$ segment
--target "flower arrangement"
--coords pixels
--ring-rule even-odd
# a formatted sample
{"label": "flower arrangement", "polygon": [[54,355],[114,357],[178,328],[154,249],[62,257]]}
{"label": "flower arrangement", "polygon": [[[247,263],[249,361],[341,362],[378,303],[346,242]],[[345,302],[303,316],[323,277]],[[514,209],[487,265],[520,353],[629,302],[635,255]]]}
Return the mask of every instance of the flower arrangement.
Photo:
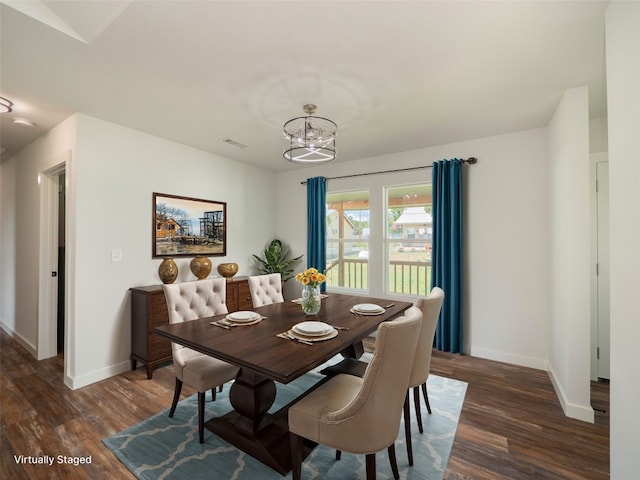
{"label": "flower arrangement", "polygon": [[309,268],[304,271],[299,273],[295,276],[296,280],[301,283],[305,286],[309,286],[314,287],[318,286],[326,281],[326,276],[314,268]]}
{"label": "flower arrangement", "polygon": [[302,284],[303,288],[301,302],[302,309],[306,315],[315,315],[320,311],[321,303],[320,285],[326,281],[326,276],[314,268],[309,268],[306,270],[295,275],[296,280]]}

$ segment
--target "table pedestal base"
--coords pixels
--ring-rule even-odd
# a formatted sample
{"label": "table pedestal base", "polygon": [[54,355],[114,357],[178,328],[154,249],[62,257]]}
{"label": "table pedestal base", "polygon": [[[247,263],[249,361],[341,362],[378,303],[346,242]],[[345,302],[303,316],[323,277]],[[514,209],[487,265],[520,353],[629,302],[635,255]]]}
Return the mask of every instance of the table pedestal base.
{"label": "table pedestal base", "polygon": [[[211,419],[205,423],[205,427],[241,450],[252,456],[279,473],[285,475],[291,470],[290,447],[288,423],[288,411],[290,404],[286,405],[273,414],[266,413],[274,402],[276,389],[274,381],[248,369],[242,369],[240,374],[231,386],[229,397],[234,410],[220,417]],[[305,445],[304,457],[313,449],[313,445]],[[301,396],[315,389],[315,385]],[[324,382],[320,381],[317,385]]]}
{"label": "table pedestal base", "polygon": [[249,431],[239,426],[246,420],[236,412],[233,411],[221,417],[212,419],[205,423],[206,427],[236,447],[283,475],[287,474],[291,469],[289,434],[285,411],[283,415],[268,415],[264,416],[263,428],[258,432]]}

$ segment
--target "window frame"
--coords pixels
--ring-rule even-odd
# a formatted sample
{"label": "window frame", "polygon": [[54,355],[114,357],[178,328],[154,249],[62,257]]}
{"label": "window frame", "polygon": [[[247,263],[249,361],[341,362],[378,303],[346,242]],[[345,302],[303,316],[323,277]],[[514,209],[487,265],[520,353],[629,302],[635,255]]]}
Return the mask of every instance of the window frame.
{"label": "window frame", "polygon": [[[360,288],[332,285],[327,281],[327,291],[331,292],[361,295],[369,295],[371,291],[371,274],[369,258],[366,259],[367,271],[365,280],[366,284],[366,288]],[[326,207],[327,211],[332,210],[329,206],[332,202],[328,201],[331,195],[366,194],[366,201],[368,205],[369,219],[369,229],[371,229],[372,215],[371,202],[372,192],[370,188],[351,188],[347,189],[337,189],[327,193]],[[329,231],[327,231],[327,243],[326,247],[327,253],[326,259],[328,267],[329,263],[328,255],[330,249],[329,247],[330,243],[342,244],[351,243],[359,243],[366,242],[367,246],[367,251],[370,252],[371,240],[371,230],[366,239],[350,238],[345,238],[329,239]],[[349,210],[335,210],[344,212]],[[339,217],[337,221],[342,221]],[[356,210],[365,210],[363,209],[353,209]]]}

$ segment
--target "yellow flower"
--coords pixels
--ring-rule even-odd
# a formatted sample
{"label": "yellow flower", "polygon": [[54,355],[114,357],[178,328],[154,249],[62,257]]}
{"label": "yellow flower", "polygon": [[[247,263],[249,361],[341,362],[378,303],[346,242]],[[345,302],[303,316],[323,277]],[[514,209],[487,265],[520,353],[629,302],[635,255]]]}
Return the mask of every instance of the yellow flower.
{"label": "yellow flower", "polygon": [[326,277],[323,273],[319,272],[316,268],[310,267],[304,271],[299,273],[295,275],[296,280],[304,285],[317,286],[326,281]]}

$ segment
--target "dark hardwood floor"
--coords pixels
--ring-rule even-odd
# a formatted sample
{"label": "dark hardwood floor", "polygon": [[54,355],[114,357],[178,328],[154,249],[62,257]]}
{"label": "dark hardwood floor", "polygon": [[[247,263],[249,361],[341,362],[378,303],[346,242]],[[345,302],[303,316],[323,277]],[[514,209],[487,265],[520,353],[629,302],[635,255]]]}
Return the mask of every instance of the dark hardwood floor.
{"label": "dark hardwood floor", "polygon": [[[35,479],[134,479],[129,472],[103,444],[101,440],[168,407],[171,403],[174,381],[173,368],[157,368],[151,380],[147,380],[144,369],[140,368],[74,391],[63,385],[62,356],[38,362],[1,329],[0,478],[8,480]],[[595,425],[565,418],[546,372],[471,357],[433,352],[432,373],[462,380],[469,384],[451,456],[445,476],[447,480],[585,479],[592,480],[609,478],[609,391],[607,383],[592,384],[592,404],[597,409]],[[38,457],[49,455],[56,460],[53,467],[16,462],[15,455]],[[57,463],[57,455],[80,458],[91,456],[92,464],[78,465]],[[185,387],[182,395],[195,393]]]}

